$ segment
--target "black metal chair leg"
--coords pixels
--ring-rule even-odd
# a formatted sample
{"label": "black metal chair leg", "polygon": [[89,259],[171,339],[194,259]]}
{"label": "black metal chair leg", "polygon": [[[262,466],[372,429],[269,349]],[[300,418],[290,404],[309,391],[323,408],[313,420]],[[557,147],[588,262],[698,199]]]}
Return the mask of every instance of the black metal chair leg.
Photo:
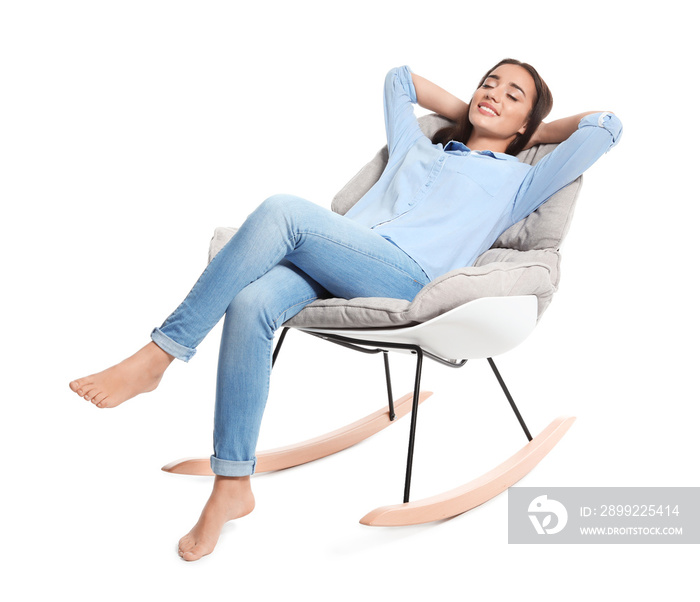
{"label": "black metal chair leg", "polygon": [[388,399],[389,409],[389,416],[391,421],[395,420],[395,415],[392,389],[390,372],[388,355],[388,351],[383,351],[383,355],[387,388]]}
{"label": "black metal chair leg", "polygon": [[284,327],[281,334],[277,344],[273,353],[272,363],[273,368],[282,345],[287,334],[289,329],[288,327]]}
{"label": "black metal chair leg", "polygon": [[417,356],[416,369],[413,398],[408,454],[403,503],[408,503],[410,494],[410,488],[412,469],[414,447],[420,392],[420,384],[422,367],[423,353],[419,347],[415,347],[415,352]]}
{"label": "black metal chair leg", "polygon": [[487,358],[492,369],[516,416],[529,442],[533,439],[522,417],[499,372],[492,358]]}

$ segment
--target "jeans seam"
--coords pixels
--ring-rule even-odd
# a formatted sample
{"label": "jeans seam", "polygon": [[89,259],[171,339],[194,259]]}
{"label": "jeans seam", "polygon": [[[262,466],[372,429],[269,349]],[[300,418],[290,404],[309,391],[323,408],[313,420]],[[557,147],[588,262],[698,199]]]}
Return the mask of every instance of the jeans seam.
{"label": "jeans seam", "polygon": [[[401,268],[387,261],[383,258],[369,253],[361,249],[359,249],[337,240],[314,232],[300,231],[296,234],[302,234],[314,236],[334,243],[345,248],[379,261],[384,264],[398,271],[412,279],[413,281],[424,286],[426,284],[421,283],[413,277],[414,276]],[[406,255],[407,258],[414,262],[419,269],[422,269],[410,256]],[[399,247],[396,248],[405,254]]]}

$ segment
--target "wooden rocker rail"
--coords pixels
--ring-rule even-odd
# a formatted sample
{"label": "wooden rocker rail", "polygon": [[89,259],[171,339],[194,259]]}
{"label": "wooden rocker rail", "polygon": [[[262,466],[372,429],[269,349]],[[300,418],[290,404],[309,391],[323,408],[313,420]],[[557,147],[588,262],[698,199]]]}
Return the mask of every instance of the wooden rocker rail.
{"label": "wooden rocker rail", "polygon": [[[410,412],[412,407],[413,393],[409,393],[394,402],[395,420],[390,420],[388,408],[379,410],[357,421],[338,429],[315,438],[296,444],[258,453],[255,474],[265,472],[285,469],[325,457],[346,449],[375,434]],[[177,474],[213,476],[208,458],[188,458],[172,462],[162,467],[163,471]],[[419,404],[430,397],[432,392],[424,391],[419,394]]]}
{"label": "wooden rocker rail", "polygon": [[[452,517],[470,510],[503,492],[530,472],[559,441],[575,421],[575,417],[565,416],[555,419],[537,437],[532,437],[492,358],[486,358],[529,442],[523,448],[492,470],[462,486],[438,495],[413,502],[409,502],[412,460],[418,405],[433,394],[429,392],[420,392],[421,369],[424,352],[430,357],[457,369],[467,362],[452,363],[444,361],[412,343],[381,342],[381,347],[367,349],[366,346],[376,346],[377,342],[328,333],[308,333],[364,353],[383,353],[390,409],[381,409],[349,425],[303,442],[263,452],[257,454],[256,473],[279,470],[302,464],[331,455],[354,445],[389,426],[394,420],[412,412],[404,496],[404,503],[377,508],[363,517],[359,522],[372,526],[397,526],[421,524]],[[414,391],[393,402],[387,352],[381,348],[409,350],[416,355],[416,369]],[[182,459],[164,466],[162,470],[176,474],[205,475],[213,476],[209,459]],[[273,364],[286,334],[284,330],[273,356]],[[392,409],[395,416],[391,419]]]}
{"label": "wooden rocker rail", "polygon": [[[563,416],[554,420],[539,434],[512,456],[495,468],[464,485],[438,495],[407,503],[380,507],[370,512],[361,519],[360,523],[370,526],[403,526],[427,523],[452,517],[470,510],[500,494],[528,474],[553,448],[568,430],[575,420],[574,416]],[[296,444],[262,452],[257,456],[256,473],[280,470],[316,460],[348,448],[392,424],[387,410],[382,409],[353,423],[319,437]],[[163,471],[178,474],[213,476],[208,459],[180,459],[163,467]],[[413,394],[409,393],[395,402],[396,419],[402,417],[410,411]],[[432,392],[421,392],[419,403],[431,396]]]}
{"label": "wooden rocker rail", "polygon": [[465,512],[493,498],[507,489],[526,475],[544,458],[565,434],[576,419],[572,416],[563,416],[554,420],[543,431],[507,460],[492,470],[462,486],[438,495],[411,502],[377,508],[363,517],[359,522],[372,526],[400,526],[420,524],[452,517]]}

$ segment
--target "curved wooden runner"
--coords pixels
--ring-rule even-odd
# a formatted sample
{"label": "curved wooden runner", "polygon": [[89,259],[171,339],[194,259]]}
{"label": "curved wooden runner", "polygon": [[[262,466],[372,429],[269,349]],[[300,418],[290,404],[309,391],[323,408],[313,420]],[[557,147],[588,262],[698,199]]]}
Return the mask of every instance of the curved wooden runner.
{"label": "curved wooden runner", "polygon": [[464,485],[438,495],[407,503],[381,507],[370,512],[359,521],[363,524],[373,526],[401,526],[426,523],[451,517],[465,512],[489,500],[506,490],[533,469],[559,441],[576,419],[572,416],[563,416],[556,419],[519,451],[494,469]]}
{"label": "curved wooden runner", "polygon": [[[412,407],[413,393],[409,393],[394,402],[395,420],[390,421],[388,407],[377,411],[353,423],[336,430],[306,441],[256,454],[257,458],[255,473],[259,473],[283,469],[309,462],[344,450],[375,434],[410,412]],[[187,458],[172,462],[162,467],[163,471],[177,474],[213,476],[208,458]],[[419,404],[431,396],[432,392],[424,391],[419,394]]]}

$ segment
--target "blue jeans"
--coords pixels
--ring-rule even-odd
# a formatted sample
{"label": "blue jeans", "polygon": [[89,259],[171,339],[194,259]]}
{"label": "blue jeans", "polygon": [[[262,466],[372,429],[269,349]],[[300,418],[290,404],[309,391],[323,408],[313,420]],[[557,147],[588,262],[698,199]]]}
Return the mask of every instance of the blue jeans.
{"label": "blue jeans", "polygon": [[313,300],[324,297],[387,297],[411,300],[429,280],[421,268],[406,253],[371,229],[303,199],[288,195],[275,195],[262,203],[210,263],[182,303],[150,337],[156,344],[174,357],[187,361],[194,355],[197,346],[225,314],[225,318],[219,355],[216,394],[214,444],[211,466],[215,475],[242,476],[253,474],[256,462],[255,450],[268,393],[274,332]]}

